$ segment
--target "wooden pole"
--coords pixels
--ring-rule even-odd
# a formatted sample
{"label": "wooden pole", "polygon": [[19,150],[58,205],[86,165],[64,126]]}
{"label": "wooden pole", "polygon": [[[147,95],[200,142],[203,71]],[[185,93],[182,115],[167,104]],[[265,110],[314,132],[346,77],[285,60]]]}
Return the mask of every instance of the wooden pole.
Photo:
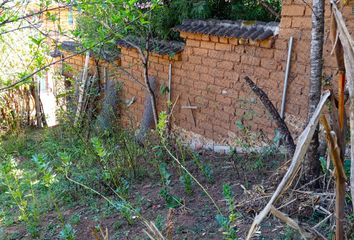
{"label": "wooden pole", "polygon": [[322,125],[323,125],[326,132],[326,136],[330,154],[332,160],[335,168],[336,192],[336,202],[335,206],[336,216],[336,240],[340,240],[344,239],[344,228],[345,214],[344,210],[345,200],[345,184],[346,178],[344,169],[343,165],[343,161],[341,158],[341,154],[340,147],[338,146],[336,137],[335,133],[331,130],[326,117],[322,114],[321,121]]}

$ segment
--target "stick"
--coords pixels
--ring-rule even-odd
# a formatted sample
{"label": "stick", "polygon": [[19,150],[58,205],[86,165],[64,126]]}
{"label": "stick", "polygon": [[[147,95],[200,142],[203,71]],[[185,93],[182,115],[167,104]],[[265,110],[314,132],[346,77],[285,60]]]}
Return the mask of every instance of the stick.
{"label": "stick", "polygon": [[278,218],[292,228],[300,232],[300,233],[304,240],[305,239],[311,239],[314,237],[307,233],[301,228],[300,228],[299,224],[295,221],[277,209],[272,205],[270,210],[272,214]]}
{"label": "stick", "polygon": [[344,239],[344,232],[343,223],[345,216],[344,210],[345,200],[345,186],[346,178],[339,147],[337,143],[335,133],[330,129],[329,125],[325,116],[321,116],[321,122],[325,129],[326,133],[326,137],[329,148],[330,154],[335,168],[336,196],[336,203],[335,207],[336,215],[336,239]]}
{"label": "stick", "polygon": [[272,116],[285,139],[285,144],[287,149],[290,156],[294,156],[293,155],[295,151],[295,144],[290,132],[284,120],[279,114],[277,110],[273,104],[269,99],[266,93],[261,89],[247,76],[244,79],[248,85],[249,85],[252,90],[258,97],[261,101],[265,107]]}

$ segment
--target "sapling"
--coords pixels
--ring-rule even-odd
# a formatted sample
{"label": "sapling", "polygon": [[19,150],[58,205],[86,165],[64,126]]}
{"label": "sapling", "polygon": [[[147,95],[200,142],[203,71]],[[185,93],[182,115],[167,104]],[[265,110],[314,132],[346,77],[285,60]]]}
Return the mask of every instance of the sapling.
{"label": "sapling", "polygon": [[59,235],[59,239],[62,240],[75,240],[76,238],[76,234],[75,234],[76,232],[74,228],[69,224],[66,224],[60,232]]}
{"label": "sapling", "polygon": [[210,166],[206,163],[202,163],[201,159],[200,161],[200,156],[196,153],[194,153],[192,154],[194,162],[197,166],[199,169],[203,174],[205,176],[209,183],[213,183],[214,181],[213,172]]}
{"label": "sapling", "polygon": [[216,217],[218,224],[222,227],[223,231],[224,239],[227,240],[233,240],[238,239],[237,234],[237,229],[235,225],[235,223],[237,216],[235,209],[236,211],[236,206],[235,204],[231,187],[229,184],[224,184],[223,187],[223,193],[224,199],[228,208],[228,215],[226,218],[224,215],[218,214]]}
{"label": "sapling", "polygon": [[39,231],[38,227],[39,225],[39,214],[37,196],[34,187],[39,181],[33,178],[33,173],[29,173],[19,168],[17,163],[13,157],[6,154],[0,149],[3,160],[0,166],[0,184],[5,187],[6,191],[10,196],[13,203],[19,210],[19,219],[25,222],[28,230],[32,237],[38,237]]}

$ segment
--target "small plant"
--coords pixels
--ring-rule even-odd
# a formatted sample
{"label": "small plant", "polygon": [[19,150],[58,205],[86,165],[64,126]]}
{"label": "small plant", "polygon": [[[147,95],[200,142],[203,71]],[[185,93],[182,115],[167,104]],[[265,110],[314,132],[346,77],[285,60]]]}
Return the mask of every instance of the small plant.
{"label": "small plant", "polygon": [[202,162],[199,155],[197,153],[193,153],[193,158],[194,162],[197,166],[199,169],[203,174],[205,176],[209,183],[213,183],[214,182],[213,173],[212,169],[211,169],[210,165],[206,164],[207,163],[202,163]]}
{"label": "small plant", "polygon": [[227,240],[233,240],[238,239],[237,234],[237,229],[235,225],[235,223],[237,216],[236,212],[236,208],[231,187],[229,184],[224,184],[223,187],[223,195],[225,200],[228,207],[228,217],[222,216],[224,215],[218,214],[216,217],[218,224],[222,227],[223,231],[224,239]]}
{"label": "small plant", "polygon": [[121,213],[124,218],[125,218],[129,225],[131,225],[133,224],[135,219],[138,218],[140,211],[140,209],[136,209],[131,206],[130,203],[124,200],[120,200],[122,201],[117,201],[115,205],[117,210]]}
{"label": "small plant", "polygon": [[81,219],[81,215],[78,213],[73,214],[70,218],[70,223],[74,225],[79,223]]}
{"label": "small plant", "polygon": [[171,179],[172,175],[168,172],[167,165],[166,163],[161,163],[159,166],[159,171],[161,176],[162,182],[165,186],[167,186],[171,183]]}
{"label": "small plant", "polygon": [[75,234],[76,232],[74,228],[69,224],[65,224],[65,225],[61,231],[60,231],[59,235],[59,239],[64,240],[75,240],[76,238]]}
{"label": "small plant", "polygon": [[19,168],[17,163],[13,157],[1,152],[2,150],[0,148],[0,155],[1,153],[4,161],[0,164],[0,185],[6,188],[6,193],[9,194],[11,200],[14,205],[18,208],[19,212],[19,220],[26,222],[27,229],[33,238],[39,237],[39,215],[38,202],[37,195],[35,191],[35,187],[39,181],[33,177],[34,173],[27,172]]}
{"label": "small plant", "polygon": [[119,185],[116,190],[116,193],[120,195],[120,196],[127,197],[128,197],[129,193],[129,187],[130,187],[129,183],[125,178],[121,177],[119,183]]}
{"label": "small plant", "polygon": [[192,180],[189,174],[188,174],[184,172],[182,173],[184,174],[180,176],[180,181],[183,185],[186,193],[189,194],[193,193],[192,192]]}
{"label": "small plant", "polygon": [[165,188],[160,191],[160,196],[164,199],[166,203],[168,208],[177,208],[183,205],[183,200],[178,197],[171,194],[170,195],[169,191]]}
{"label": "small plant", "polygon": [[155,220],[155,225],[158,229],[158,230],[162,231],[164,227],[165,224],[165,220],[163,216],[159,215],[158,215]]}

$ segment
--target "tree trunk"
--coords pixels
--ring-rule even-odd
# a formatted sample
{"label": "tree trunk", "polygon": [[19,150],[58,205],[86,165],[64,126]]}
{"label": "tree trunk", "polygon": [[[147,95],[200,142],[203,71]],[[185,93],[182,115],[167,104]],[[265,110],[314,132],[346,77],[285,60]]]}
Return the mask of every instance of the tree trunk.
{"label": "tree trunk", "polygon": [[[309,105],[308,118],[309,120],[314,112],[320,100],[321,92],[322,69],[323,67],[323,54],[324,32],[324,0],[313,0],[312,25],[311,41],[310,64],[311,69],[310,76]],[[319,176],[320,172],[320,164],[318,151],[319,143],[319,128],[317,127],[307,153],[306,158],[304,164],[304,181],[307,182]]]}

